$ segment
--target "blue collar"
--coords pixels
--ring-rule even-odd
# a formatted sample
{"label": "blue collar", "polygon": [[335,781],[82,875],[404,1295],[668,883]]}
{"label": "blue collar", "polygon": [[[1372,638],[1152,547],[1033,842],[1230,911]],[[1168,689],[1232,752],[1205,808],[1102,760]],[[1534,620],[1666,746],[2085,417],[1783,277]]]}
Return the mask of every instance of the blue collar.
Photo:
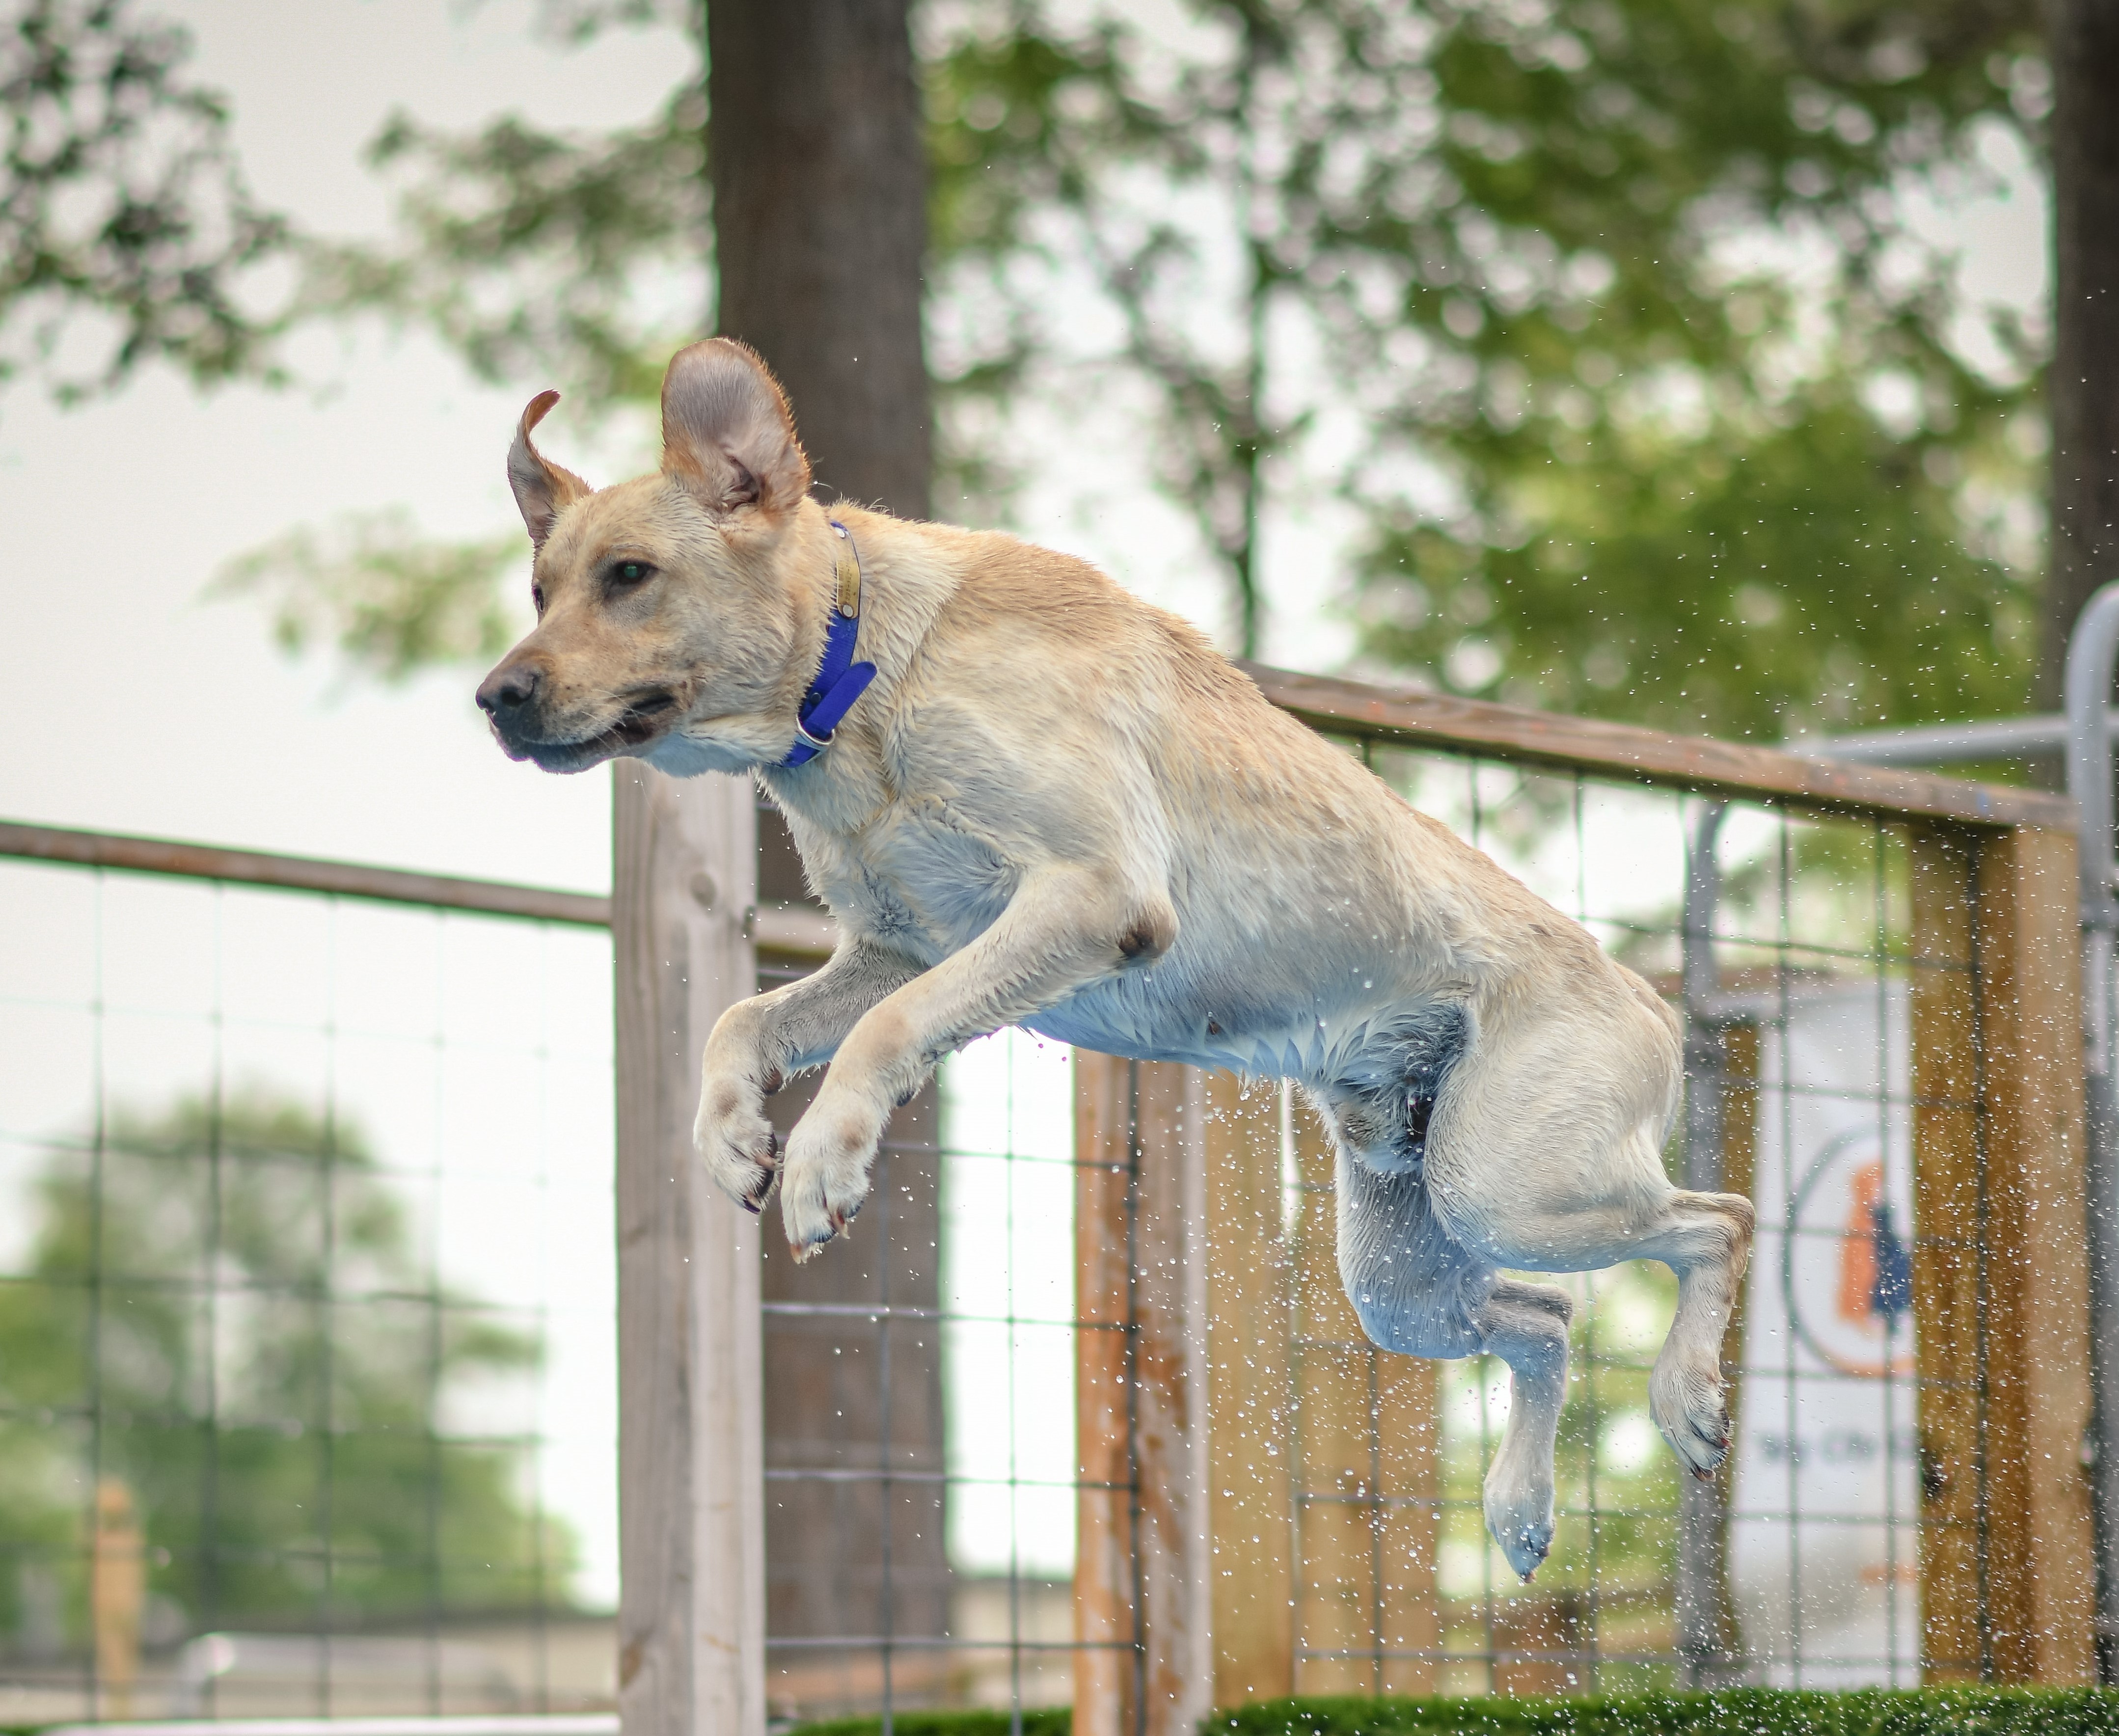
{"label": "blue collar", "polygon": [[830,526],[840,541],[836,557],[836,588],[822,661],[799,707],[796,742],[780,764],[783,767],[799,766],[815,757],[832,743],[837,726],[877,673],[874,663],[853,661],[859,629],[862,574],[857,550],[846,527],[832,520]]}

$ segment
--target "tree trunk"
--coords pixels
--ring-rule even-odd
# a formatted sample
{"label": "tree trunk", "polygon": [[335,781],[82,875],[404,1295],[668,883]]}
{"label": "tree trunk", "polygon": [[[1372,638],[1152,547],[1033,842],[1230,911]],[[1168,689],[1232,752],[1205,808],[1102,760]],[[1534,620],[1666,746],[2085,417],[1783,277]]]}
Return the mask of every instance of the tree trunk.
{"label": "tree trunk", "polygon": [[708,144],[720,282],[720,331],[755,346],[786,387],[822,489],[916,518],[929,513],[930,434],[920,313],[927,171],[905,0],[712,0],[707,11],[710,103]]}
{"label": "tree trunk", "polygon": [[[920,518],[930,512],[930,433],[921,318],[927,169],[905,0],[707,0],[708,154],[713,199],[721,331],[757,348],[786,389],[821,491]],[[950,1631],[952,1577],[947,1559],[940,1330],[939,1101],[931,1084],[893,1118],[857,1235],[798,1269],[779,1242],[777,1207],[768,1212],[760,1283],[763,1318],[766,1629],[770,1638],[768,1692],[777,1714],[808,1719],[861,1713],[941,1692],[954,1655],[920,1645]],[[779,816],[760,813],[759,905],[812,903]],[[783,1136],[810,1098],[814,1078],[772,1100]],[[767,957],[760,966],[760,990],[799,976],[813,961]],[[844,1650],[815,1642],[853,1637]]]}
{"label": "tree trunk", "polygon": [[2119,577],[2119,9],[2106,0],[2050,0],[2050,44],[2055,84],[2052,137],[2056,261],[2055,347],[2047,385],[2052,438],[2051,555],[2038,702],[2047,710],[2059,706],[2069,634],[2084,601],[2102,584]]}

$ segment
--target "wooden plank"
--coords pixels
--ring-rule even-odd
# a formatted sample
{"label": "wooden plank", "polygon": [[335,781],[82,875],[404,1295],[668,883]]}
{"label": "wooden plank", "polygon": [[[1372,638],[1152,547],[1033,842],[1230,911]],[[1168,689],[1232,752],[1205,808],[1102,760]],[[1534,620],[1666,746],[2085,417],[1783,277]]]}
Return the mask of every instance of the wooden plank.
{"label": "wooden plank", "polygon": [[746,931],[757,949],[812,962],[819,962],[835,951],[838,936],[837,923],[820,907],[784,906],[758,906],[747,913]]}
{"label": "wooden plank", "polygon": [[[1691,1189],[1753,1195],[1760,1088],[1760,1028],[1755,1023],[1698,1023],[1685,1035],[1689,1101],[1683,1184]],[[1679,1542],[1676,1578],[1676,1645],[1686,1664],[1685,1687],[1709,1688],[1739,1684],[1748,1676],[1729,1576],[1733,1474],[1703,1482],[1689,1477],[1679,1480]],[[1725,1331],[1720,1358],[1728,1415],[1741,1426],[1746,1286],[1740,1286]],[[1705,1149],[1705,1162],[1699,1161],[1690,1144],[1696,1137]]]}
{"label": "wooden plank", "polygon": [[1437,1672],[1431,1660],[1389,1654],[1435,1651],[1440,1641],[1435,1571],[1440,1483],[1436,1364],[1379,1352],[1368,1344],[1338,1274],[1333,1146],[1320,1119],[1299,1098],[1291,1116],[1300,1199],[1293,1237],[1296,1433],[1296,1691],[1301,1693],[1422,1694],[1435,1692]]}
{"label": "wooden plank", "polygon": [[1189,1736],[1212,1706],[1214,1683],[1208,1474],[1203,1075],[1175,1064],[1132,1063],[1078,1051],[1076,1056],[1078,1318],[1078,1422],[1082,1476],[1074,1592],[1078,1641],[1073,1729],[1078,1736]]}
{"label": "wooden plank", "polygon": [[1982,1153],[1976,1102],[1979,1084],[1973,983],[1974,839],[1952,832],[1922,829],[1912,837],[1911,1027],[1915,1102],[1913,1121],[1915,1191],[1913,1273],[1921,1469],[1922,1670],[1926,1681],[1975,1681],[1992,1665],[1985,1646],[1986,1549],[1982,1534],[1987,1414],[1979,1368],[1987,1306],[1980,1277]]}
{"label": "wooden plank", "polygon": [[1779,799],[1813,811],[1936,818],[1983,829],[2027,825],[2071,831],[2077,824],[2072,800],[2038,791],[1977,783],[1890,768],[1806,758],[1776,750],[1463,699],[1446,694],[1372,685],[1245,663],[1240,666],[1270,701],[1316,729],[1412,746],[1481,751],[1514,762],[1535,764],[1675,787],[1719,797]]}
{"label": "wooden plank", "polygon": [[2080,1451],[2089,1413],[2075,847],[2071,835],[2026,828],[1986,840],[1927,829],[1913,838],[1916,1227],[1914,1308],[1922,1387],[1923,1671],[1930,1678],[2071,1683],[2094,1680],[2093,1569],[2089,1489]]}
{"label": "wooden plank", "polygon": [[[1762,1055],[1761,1029],[1755,1022],[1724,1027],[1721,1190],[1755,1199]],[[1733,1540],[1731,1508],[1736,1477],[1733,1467],[1706,1485],[1685,1477],[1680,1487],[1713,1490],[1719,1510],[1722,1526],[1722,1552],[1718,1565],[1720,1608],[1732,1663],[1741,1656],[1742,1638],[1728,1571]],[[1743,1370],[1748,1283],[1739,1286],[1724,1335],[1720,1362],[1726,1385],[1726,1405],[1734,1428],[1741,1424],[1744,1397]]]}
{"label": "wooden plank", "polygon": [[[1721,1190],[1753,1198],[1756,1164],[1757,1131],[1760,1104],[1761,1048],[1760,1026],[1753,1022],[1727,1025],[1723,1033],[1723,1068]],[[1732,1419],[1741,1415],[1746,1302],[1748,1287],[1740,1286],[1724,1336],[1722,1363],[1727,1389],[1727,1404]],[[1725,1492],[1732,1478],[1717,1479]]]}
{"label": "wooden plank", "polygon": [[619,762],[614,787],[614,936],[616,967],[621,1588],[619,1620],[619,1706],[623,1736],[764,1736],[764,1584],[758,1224],[713,1190],[691,1150],[700,1053],[712,1023],[726,1006],[754,991],[756,967],[744,918],[754,898],[755,812],[749,782],[713,775],[678,782],[631,760]]}
{"label": "wooden plank", "polygon": [[49,861],[152,874],[266,886],[379,901],[596,926],[609,926],[611,900],[591,894],[168,840],[0,822],[0,857]]}
{"label": "wooden plank", "polygon": [[1225,1708],[1294,1693],[1290,1270],[1284,1223],[1280,1088],[1217,1072],[1207,1076],[1206,1172],[1208,1270],[1209,1439],[1215,1707]]}
{"label": "wooden plank", "polygon": [[1981,1015],[1987,1048],[1989,1270],[1998,1307],[1990,1343],[1988,1380],[2001,1425],[1993,1501],[1996,1672],[2005,1679],[2056,1683],[2094,1682],[2094,1563],[2089,1486],[2081,1454],[2090,1415],[2076,840],[2069,833],[2022,828],[1982,846],[1979,863]]}

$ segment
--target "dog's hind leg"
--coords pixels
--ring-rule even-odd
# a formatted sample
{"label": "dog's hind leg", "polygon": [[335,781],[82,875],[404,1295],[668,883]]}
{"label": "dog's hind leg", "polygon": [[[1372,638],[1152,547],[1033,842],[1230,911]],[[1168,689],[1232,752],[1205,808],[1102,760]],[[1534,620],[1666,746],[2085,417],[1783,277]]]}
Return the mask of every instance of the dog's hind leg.
{"label": "dog's hind leg", "polygon": [[1500,1279],[1494,1265],[1470,1253],[1446,1234],[1433,1212],[1424,1177],[1416,1169],[1382,1175],[1350,1149],[1344,1123],[1335,1115],[1339,1267],[1347,1294],[1370,1340],[1385,1350],[1435,1359],[1494,1353],[1511,1369],[1511,1403],[1504,1437],[1485,1479],[1484,1508],[1489,1529],[1516,1572],[1528,1580],[1550,1550],[1554,1525],[1554,1448],[1565,1391],[1570,1302],[1556,1288]]}
{"label": "dog's hind leg", "polygon": [[1536,1085],[1525,1084],[1509,1099],[1498,1093],[1469,1114],[1441,1114],[1426,1165],[1448,1232],[1496,1265],[1521,1270],[1573,1271],[1601,1269],[1634,1258],[1668,1264],[1679,1279],[1679,1307],[1650,1381],[1650,1414],[1682,1462],[1698,1476],[1710,1476],[1726,1457],[1730,1436],[1719,1359],[1722,1341],[1748,1258],[1753,1223],[1752,1207],[1739,1195],[1690,1192],[1672,1187],[1662,1171],[1653,1123],[1602,1141],[1556,1114],[1541,1116]]}
{"label": "dog's hind leg", "polygon": [[1721,1364],[1722,1344],[1749,1256],[1755,1215],[1750,1202],[1737,1195],[1672,1191],[1657,1224],[1633,1251],[1638,1256],[1662,1260],[1677,1275],[1680,1288],[1676,1315],[1650,1378],[1649,1405],[1652,1418],[1682,1462],[1699,1478],[1709,1479],[1727,1454],[1731,1435]]}

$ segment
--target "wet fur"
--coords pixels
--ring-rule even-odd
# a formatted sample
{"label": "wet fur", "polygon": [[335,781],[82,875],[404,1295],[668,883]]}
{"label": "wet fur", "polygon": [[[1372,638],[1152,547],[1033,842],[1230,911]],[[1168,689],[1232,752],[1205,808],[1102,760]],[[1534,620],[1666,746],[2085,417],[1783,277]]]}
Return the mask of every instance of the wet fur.
{"label": "wet fur", "polygon": [[[1502,1270],[1576,1271],[1647,1256],[1678,1271],[1678,1313],[1651,1382],[1651,1412],[1686,1466],[1709,1475],[1727,1451],[1718,1349],[1750,1239],[1746,1202],[1673,1189],[1659,1157],[1681,1092],[1679,1027],[1672,1010],[1582,930],[1336,749],[1277,710],[1187,624],[1134,598],[1085,563],[1009,538],[817,503],[779,390],[747,350],[718,340],[680,354],[665,385],[663,471],[599,492],[540,458],[529,437],[547,397],[524,414],[509,471],[535,543],[541,621],[480,689],[508,751],[563,771],[628,752],[679,776],[713,770],[756,776],[783,812],[814,887],[839,920],[839,949],[814,975],[731,1008],[707,1043],[696,1139],[702,1161],[732,1198],[757,1211],[777,1186],[790,1244],[807,1258],[858,1211],[885,1118],[951,1049],[1009,1023],[1097,1051],[1298,1080],[1334,1130],[1342,1277],[1367,1332],[1383,1348],[1426,1357],[1497,1353],[1512,1367],[1515,1402],[1485,1492],[1488,1525],[1519,1572],[1530,1573],[1550,1548],[1554,1440],[1566,1381],[1568,1299]],[[832,517],[851,531],[865,573],[860,651],[879,671],[828,752],[800,768],[781,768],[822,643],[833,574]],[[781,1149],[764,1114],[763,1093],[792,1071],[829,1064],[813,1105]]]}

